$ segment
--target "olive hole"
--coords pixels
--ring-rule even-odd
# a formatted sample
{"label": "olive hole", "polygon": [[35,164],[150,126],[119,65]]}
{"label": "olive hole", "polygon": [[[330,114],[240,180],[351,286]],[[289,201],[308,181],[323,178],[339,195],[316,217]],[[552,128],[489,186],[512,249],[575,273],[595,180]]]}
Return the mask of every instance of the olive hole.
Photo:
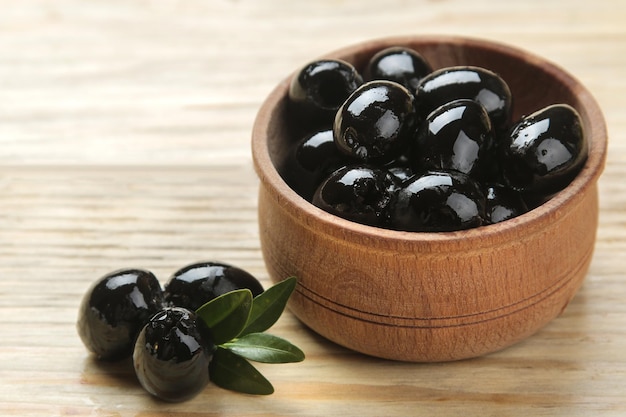
{"label": "olive hole", "polygon": [[338,109],[347,98],[350,92],[349,86],[343,78],[337,74],[327,74],[319,81],[316,100],[323,108],[332,109]]}

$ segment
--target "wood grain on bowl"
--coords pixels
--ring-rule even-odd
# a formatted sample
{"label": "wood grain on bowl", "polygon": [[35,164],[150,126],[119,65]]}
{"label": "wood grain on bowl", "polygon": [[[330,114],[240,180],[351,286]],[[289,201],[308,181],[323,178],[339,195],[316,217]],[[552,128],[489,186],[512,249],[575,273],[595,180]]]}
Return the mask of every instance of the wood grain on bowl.
{"label": "wood grain on bowl", "polygon": [[607,134],[602,114],[596,102],[583,85],[565,71],[533,54],[486,41],[453,37],[405,37],[376,40],[330,53],[328,57],[343,58],[361,69],[374,53],[387,46],[409,46],[421,53],[435,68],[457,65],[481,66],[496,72],[509,84],[514,98],[514,118],[554,103],[566,103],[578,109],[590,144],[589,158],[583,170],[569,186],[543,205],[519,217],[502,223],[459,232],[415,233],[394,231],[356,224],[321,211],[303,199],[287,186],[276,170],[276,164],[284,157],[286,145],[300,133],[298,126],[290,122],[286,96],[289,78],[278,85],[259,111],[253,132],[252,147],[256,171],[261,181],[259,196],[259,223],[262,251],[271,278],[276,281],[295,275],[300,282],[289,307],[301,321],[323,336],[346,347],[374,356],[405,361],[448,361],[478,356],[504,348],[532,334],[558,315],[565,308],[584,280],[593,254],[598,217],[597,181],[606,159]]}

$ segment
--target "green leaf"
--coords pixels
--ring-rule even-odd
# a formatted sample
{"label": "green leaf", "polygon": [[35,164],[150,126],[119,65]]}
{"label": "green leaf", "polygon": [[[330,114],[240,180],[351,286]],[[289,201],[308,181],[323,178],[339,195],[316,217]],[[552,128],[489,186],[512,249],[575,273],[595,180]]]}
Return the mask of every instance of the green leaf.
{"label": "green leaf", "polygon": [[241,335],[252,333],[259,333],[268,329],[278,320],[284,309],[290,296],[296,287],[297,279],[294,277],[290,277],[276,284],[257,296],[253,300],[252,307],[247,324],[241,333]]}
{"label": "green leaf", "polygon": [[253,297],[249,289],[242,289],[229,292],[218,297],[201,306],[196,312],[198,316],[202,319],[209,329],[214,343],[217,345],[227,342],[238,336],[248,321],[251,311]]}
{"label": "green leaf", "polygon": [[274,389],[270,382],[255,368],[245,359],[226,349],[218,347],[214,354],[209,367],[209,373],[211,381],[222,388],[248,394],[263,395],[268,395],[273,393]]}
{"label": "green leaf", "polygon": [[250,360],[266,363],[286,363],[303,361],[305,356],[303,352],[297,347],[286,340],[279,337],[264,333],[250,333],[240,338],[222,345],[222,347],[226,348],[238,355]]}

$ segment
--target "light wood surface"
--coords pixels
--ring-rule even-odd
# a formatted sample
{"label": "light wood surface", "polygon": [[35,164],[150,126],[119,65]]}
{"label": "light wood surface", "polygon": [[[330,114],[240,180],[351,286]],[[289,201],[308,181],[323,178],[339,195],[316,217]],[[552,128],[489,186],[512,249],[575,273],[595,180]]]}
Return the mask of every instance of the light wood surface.
{"label": "light wood surface", "polygon": [[[0,416],[220,416],[411,416],[626,416],[626,285],[624,281],[626,241],[626,6],[621,0],[435,1],[322,1],[310,2],[270,0],[58,0],[0,1]],[[149,268],[164,281],[179,267],[198,260],[222,260],[245,268],[270,284],[260,251],[256,217],[258,182],[252,166],[249,141],[254,117],[263,99],[282,78],[307,60],[337,48],[371,38],[418,33],[467,35],[498,40],[535,52],[566,68],[591,90],[605,113],[610,139],[606,171],[600,181],[600,221],[596,249],[586,281],[564,314],[533,336],[508,349],[476,359],[443,364],[408,364],[370,358],[345,350],[310,332],[290,314],[285,314],[271,332],[289,339],[305,350],[308,359],[298,364],[259,366],[277,389],[271,397],[251,397],[210,387],[195,399],[181,404],[165,404],[152,400],[139,386],[127,363],[103,366],[90,359],[76,334],[75,324],[79,301],[92,280],[114,269],[129,266]]]}

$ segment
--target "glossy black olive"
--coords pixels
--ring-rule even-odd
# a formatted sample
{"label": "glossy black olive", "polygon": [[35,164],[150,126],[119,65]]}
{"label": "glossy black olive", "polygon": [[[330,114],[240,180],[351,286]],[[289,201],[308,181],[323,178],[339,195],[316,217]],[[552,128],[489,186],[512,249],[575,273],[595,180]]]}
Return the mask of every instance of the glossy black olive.
{"label": "glossy black olive", "polygon": [[253,275],[242,269],[228,264],[215,262],[200,262],[186,266],[175,272],[166,284],[164,294],[166,302],[171,306],[182,307],[194,311],[206,303],[219,296],[234,290],[246,288],[250,290],[255,297],[264,291],[261,284]]}
{"label": "glossy black olive", "polygon": [[450,102],[439,107],[429,114],[425,121],[419,126],[412,150],[413,160],[417,168],[423,170],[439,169],[460,171],[478,180],[488,179],[493,174],[496,158],[492,125],[485,109],[479,104],[471,100],[462,99]]}
{"label": "glossy black olive", "polygon": [[423,77],[432,72],[432,68],[422,55],[410,48],[397,46],[384,49],[375,54],[370,60],[363,74],[364,79],[368,81],[375,80],[387,80],[394,81],[404,86],[411,92],[415,92],[419,82]]}
{"label": "glossy black olive", "polygon": [[392,227],[398,230],[422,232],[440,232],[460,230],[481,226],[485,215],[485,198],[477,183],[468,176],[462,173],[454,171],[430,171],[424,174],[416,176],[404,183],[398,191],[392,221]]}
{"label": "glossy black olive", "polygon": [[485,224],[495,224],[518,216],[527,212],[528,208],[526,203],[520,193],[506,186],[498,184],[494,184],[486,187],[485,198],[486,196],[485,219]]}
{"label": "glossy black olive", "polygon": [[307,122],[317,123],[325,120],[330,124],[337,110],[353,91],[357,89],[363,82],[362,78],[353,65],[342,60],[328,59],[312,61],[304,66],[291,80],[289,91],[289,98],[292,104],[296,108],[298,116]]}
{"label": "glossy black olive", "polygon": [[163,309],[154,315],[140,332],[135,345],[133,355],[133,362],[136,375],[141,385],[151,394],[163,400],[172,402],[183,401],[194,396],[202,390],[209,382],[209,366],[214,348],[212,344],[206,337],[206,332],[201,331],[202,324],[194,313],[186,309],[176,307]]}
{"label": "glossy black olive", "polygon": [[388,208],[392,205],[397,184],[395,178],[386,170],[364,165],[355,165],[341,168],[333,173],[320,185],[313,198],[313,204],[322,209],[337,216],[359,223],[381,227],[389,220]]}
{"label": "glossy black olive", "polygon": [[357,89],[345,102],[337,112],[333,128],[335,142],[341,152],[365,162],[383,163],[395,159],[407,146],[413,134],[415,118],[414,113],[414,99],[412,94],[404,87],[397,83],[390,81],[370,81]]}
{"label": "glossy black olive", "polygon": [[500,157],[503,169],[504,178],[510,186],[524,193],[546,195],[557,192],[569,184],[584,166],[588,152],[588,146],[579,114],[573,107],[563,104],[559,104],[546,107],[524,118],[514,125],[509,136],[505,137],[500,147]]}
{"label": "glossy black olive", "polygon": [[311,201],[313,194],[321,182],[335,170],[349,163],[350,159],[338,150],[333,138],[333,132],[330,128],[306,136],[292,146],[291,151],[279,170],[284,180],[291,188],[308,201]]}
{"label": "glossy black olive", "polygon": [[512,94],[506,82],[497,74],[484,68],[472,66],[456,66],[435,70],[421,80],[416,92],[416,106],[418,110],[418,114],[423,119],[435,109],[448,102],[458,99],[470,99],[479,103],[485,108],[491,119],[494,130],[498,133],[506,129],[510,124],[512,100]]}
{"label": "glossy black olive", "polygon": [[98,280],[84,296],[80,307],[77,328],[80,337],[86,347],[101,359],[114,360],[129,356],[138,333],[151,316],[163,307],[163,295],[159,282],[151,272],[138,269],[124,269],[109,273]]}

